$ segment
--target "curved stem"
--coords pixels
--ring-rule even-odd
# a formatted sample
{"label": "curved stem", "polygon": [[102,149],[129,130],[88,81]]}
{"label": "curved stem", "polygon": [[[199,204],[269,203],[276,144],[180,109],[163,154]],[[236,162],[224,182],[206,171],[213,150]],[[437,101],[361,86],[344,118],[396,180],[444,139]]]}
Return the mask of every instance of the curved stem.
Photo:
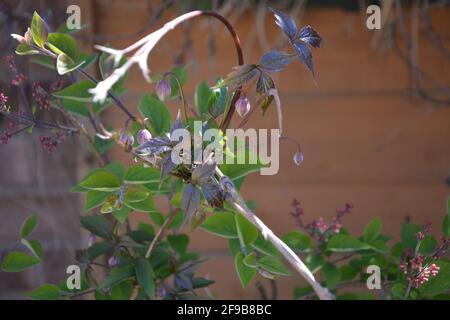
{"label": "curved stem", "polygon": [[187,111],[186,101],[183,89],[181,84],[177,76],[172,72],[167,72],[166,75],[169,75],[174,78],[177,84],[180,94],[182,101],[182,110],[183,122],[186,124],[188,120]]}

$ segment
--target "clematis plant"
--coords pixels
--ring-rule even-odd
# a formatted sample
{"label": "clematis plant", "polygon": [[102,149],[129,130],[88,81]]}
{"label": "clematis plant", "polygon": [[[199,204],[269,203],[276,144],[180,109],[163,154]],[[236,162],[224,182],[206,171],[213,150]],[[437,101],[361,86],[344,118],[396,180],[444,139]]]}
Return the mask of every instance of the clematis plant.
{"label": "clematis plant", "polygon": [[[234,112],[242,118],[239,128],[249,121],[254,111],[261,109],[263,114],[273,103],[278,115],[279,139],[295,143],[298,149],[293,158],[297,166],[304,160],[299,143],[282,132],[282,104],[272,74],[286,68],[295,60],[299,60],[315,76],[311,49],[320,47],[323,38],[310,25],[298,29],[293,19],[280,11],[271,8],[277,24],[286,36],[293,52],[273,51],[265,53],[257,63],[245,63],[238,35],[227,19],[212,11],[193,11],[182,15],[124,49],[96,45],[101,54],[87,55],[79,52],[76,40],[67,33],[52,33],[43,19],[35,12],[26,35],[11,35],[18,42],[17,55],[32,55],[37,62],[52,69],[60,76],[48,89],[38,84],[33,85],[33,98],[39,110],[34,110],[23,104],[18,111],[8,105],[8,96],[0,93],[0,113],[11,121],[0,139],[5,144],[16,134],[30,132],[48,132],[38,139],[48,152],[53,152],[57,146],[76,134],[83,136],[98,163],[98,167],[90,170],[71,191],[85,195],[85,211],[80,218],[81,226],[90,233],[86,247],[76,251],[75,256],[83,275],[79,285],[63,280],[57,284],[45,284],[27,294],[34,299],[69,299],[92,293],[96,299],[190,299],[198,297],[198,289],[208,287],[214,281],[198,276],[197,269],[202,262],[199,255],[189,251],[189,236],[181,231],[200,229],[228,240],[237,275],[243,287],[247,287],[256,276],[272,279],[291,275],[286,262],[307,281],[307,296],[333,300],[336,289],[336,265],[325,260],[334,251],[332,244],[340,248],[361,243],[357,249],[381,253],[380,233],[371,225],[367,243],[344,236],[341,223],[344,212],[329,226],[320,220],[306,228],[318,245],[314,248],[310,239],[298,232],[279,238],[255,213],[253,203],[243,199],[239,191],[245,176],[263,167],[262,163],[239,163],[234,149],[230,151],[224,133],[230,126]],[[211,17],[223,23],[231,35],[237,54],[237,64],[229,74],[210,85],[203,81],[196,87],[195,108],[188,104],[183,88],[188,79],[186,67],[178,66],[162,74],[151,74],[148,64],[153,49],[166,34],[184,22],[198,17]],[[20,272],[40,262],[43,258],[41,244],[28,238],[37,226],[37,215],[32,215],[23,224],[19,239],[2,258],[1,269],[5,272]],[[145,80],[154,85],[154,94],[146,94],[140,99],[139,115],[133,114],[121,100],[127,73],[135,65],[140,69]],[[216,151],[207,149],[206,143],[193,140],[189,148],[178,149],[178,131],[183,130],[201,135],[209,129],[216,129],[221,135],[220,146],[235,162],[220,163],[215,160]],[[435,276],[442,272],[443,264],[423,266],[424,260],[414,261],[406,260],[403,269],[407,271],[410,287],[406,290],[408,298],[417,283],[423,282],[425,277],[415,280],[417,270],[428,270],[424,274]],[[118,107],[126,116],[122,127],[114,128],[100,120],[99,115],[110,106]],[[111,146],[117,144],[135,162],[129,168],[118,162],[110,162],[105,154]],[[147,213],[152,223],[140,223],[134,230],[129,222],[135,212]],[[177,116],[173,121],[164,100],[177,100],[179,105]],[[20,90],[24,76],[13,66],[14,83]],[[155,204],[155,197],[167,200],[168,211],[163,213]],[[92,63],[97,63],[101,79],[97,80],[87,70]],[[252,108],[247,96],[255,81],[256,102]],[[304,264],[297,249],[306,244],[309,255]],[[50,121],[44,119],[54,111],[60,118]],[[198,150],[209,150],[200,160],[195,157]],[[174,156],[195,161],[174,162]],[[319,270],[325,271],[325,279],[316,278]],[[250,149],[244,151],[250,159]]]}

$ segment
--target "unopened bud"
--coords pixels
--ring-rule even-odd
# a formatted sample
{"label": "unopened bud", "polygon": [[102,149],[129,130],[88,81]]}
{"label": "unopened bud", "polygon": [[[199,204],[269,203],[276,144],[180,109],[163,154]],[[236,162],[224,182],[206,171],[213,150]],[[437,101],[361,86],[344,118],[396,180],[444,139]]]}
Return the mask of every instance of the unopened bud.
{"label": "unopened bud", "polygon": [[171,95],[171,87],[169,82],[163,79],[156,84],[156,93],[159,99],[163,101],[164,100]]}
{"label": "unopened bud", "polygon": [[151,133],[146,129],[141,129],[143,130],[140,130],[137,136],[138,142],[140,145],[147,141],[151,139],[152,137]]}
{"label": "unopened bud", "polygon": [[245,97],[240,97],[237,101],[235,106],[236,110],[236,111],[240,117],[245,117],[250,110],[251,107],[250,104],[249,100]]}
{"label": "unopened bud", "polygon": [[26,44],[26,40],[25,37],[22,36],[18,34],[11,34],[11,37],[17,41],[21,44]]}
{"label": "unopened bud", "polygon": [[294,163],[298,166],[302,163],[304,159],[303,154],[299,151],[295,153],[293,157]]}
{"label": "unopened bud", "polygon": [[90,247],[95,244],[96,240],[96,238],[94,234],[90,234],[88,238],[88,247]]}
{"label": "unopened bud", "polygon": [[118,261],[116,257],[115,256],[111,256],[108,260],[108,264],[110,267],[114,267],[118,265],[119,262]]}

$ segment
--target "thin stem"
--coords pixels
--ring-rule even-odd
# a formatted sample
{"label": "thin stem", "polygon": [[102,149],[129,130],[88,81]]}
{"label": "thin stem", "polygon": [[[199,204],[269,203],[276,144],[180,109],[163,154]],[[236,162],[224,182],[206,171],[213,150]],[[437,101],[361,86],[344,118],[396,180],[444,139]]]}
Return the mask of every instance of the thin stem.
{"label": "thin stem", "polygon": [[174,78],[177,84],[178,90],[179,90],[182,102],[182,112],[183,120],[184,124],[186,124],[188,120],[187,111],[186,101],[183,89],[181,84],[177,76],[172,72],[167,72],[166,75],[169,75]]}
{"label": "thin stem", "polygon": [[178,212],[178,210],[173,210],[164,222],[163,224],[158,231],[153,240],[149,246],[145,255],[145,258],[149,258],[157,243],[160,239],[164,231],[172,221],[175,217]]}

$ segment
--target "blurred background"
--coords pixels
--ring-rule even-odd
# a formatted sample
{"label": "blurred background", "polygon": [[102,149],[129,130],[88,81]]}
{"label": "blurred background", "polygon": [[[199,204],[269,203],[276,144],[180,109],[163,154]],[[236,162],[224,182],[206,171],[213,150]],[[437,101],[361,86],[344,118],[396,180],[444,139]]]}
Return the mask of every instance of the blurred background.
{"label": "blurred background", "polygon": [[[257,202],[257,214],[279,235],[296,228],[295,219],[289,214],[291,201],[297,197],[304,209],[306,222],[321,217],[329,221],[346,202],[355,205],[352,213],[344,218],[344,227],[358,236],[373,216],[382,218],[384,233],[398,237],[401,223],[409,219],[418,224],[432,221],[437,235],[446,210],[446,199],[449,194],[450,138],[450,1],[402,1],[401,11],[395,7],[395,1],[333,1],[329,0],[279,1],[217,1],[174,0],[170,1],[119,0],[38,1],[0,0],[0,91],[10,96],[10,105],[30,99],[32,82],[50,84],[56,79],[53,73],[25,57],[16,57],[17,68],[28,77],[25,97],[10,84],[12,77],[4,58],[16,48],[8,35],[12,33],[24,34],[35,9],[54,29],[67,19],[66,9],[69,4],[79,4],[84,29],[75,35],[85,52],[93,53],[93,44],[107,44],[119,48],[125,47],[181,13],[197,8],[217,11],[231,20],[242,42],[246,62],[256,62],[265,51],[282,47],[284,39],[267,7],[273,6],[290,14],[301,25],[311,24],[324,38],[323,48],[313,50],[317,85],[304,65],[297,62],[275,77],[284,111],[284,132],[300,141],[305,159],[298,168],[291,160],[296,148],[290,144],[280,143],[280,172],[273,176],[250,175],[243,187],[243,197]],[[81,138],[69,138],[50,155],[40,145],[38,135],[21,134],[0,146],[0,252],[15,242],[23,218],[36,211],[40,219],[37,235],[45,250],[45,263],[20,274],[0,274],[0,299],[24,298],[23,292],[46,282],[59,281],[64,277],[66,266],[75,262],[73,250],[86,246],[86,235],[81,233],[78,216],[82,214],[82,198],[68,191],[95,163]],[[185,86],[189,101],[193,101],[195,84],[204,79],[211,85],[218,75],[225,76],[237,62],[231,38],[222,26],[208,18],[183,25],[164,38],[150,56],[149,63],[152,72],[165,72],[175,65],[187,64],[191,81]],[[217,281],[210,289],[220,299],[260,299],[258,288],[253,283],[246,291],[241,288],[225,240],[200,230],[191,234],[191,250],[201,253],[207,260],[198,274]],[[137,69],[133,68],[127,82],[123,101],[132,110],[136,110],[141,94],[154,91],[153,86],[145,82]],[[275,108],[271,108],[264,117],[258,111],[246,127],[277,128]],[[368,30],[366,9],[369,4],[380,4],[382,9],[382,30]],[[293,287],[303,282],[296,276],[278,280],[277,298],[291,299]],[[114,107],[101,114],[103,122],[123,126],[124,117]],[[119,150],[108,151],[108,158],[130,162]],[[149,219],[144,215],[138,215],[134,222]],[[0,128],[8,122],[0,116]],[[262,280],[263,286],[270,290],[269,282]]]}

